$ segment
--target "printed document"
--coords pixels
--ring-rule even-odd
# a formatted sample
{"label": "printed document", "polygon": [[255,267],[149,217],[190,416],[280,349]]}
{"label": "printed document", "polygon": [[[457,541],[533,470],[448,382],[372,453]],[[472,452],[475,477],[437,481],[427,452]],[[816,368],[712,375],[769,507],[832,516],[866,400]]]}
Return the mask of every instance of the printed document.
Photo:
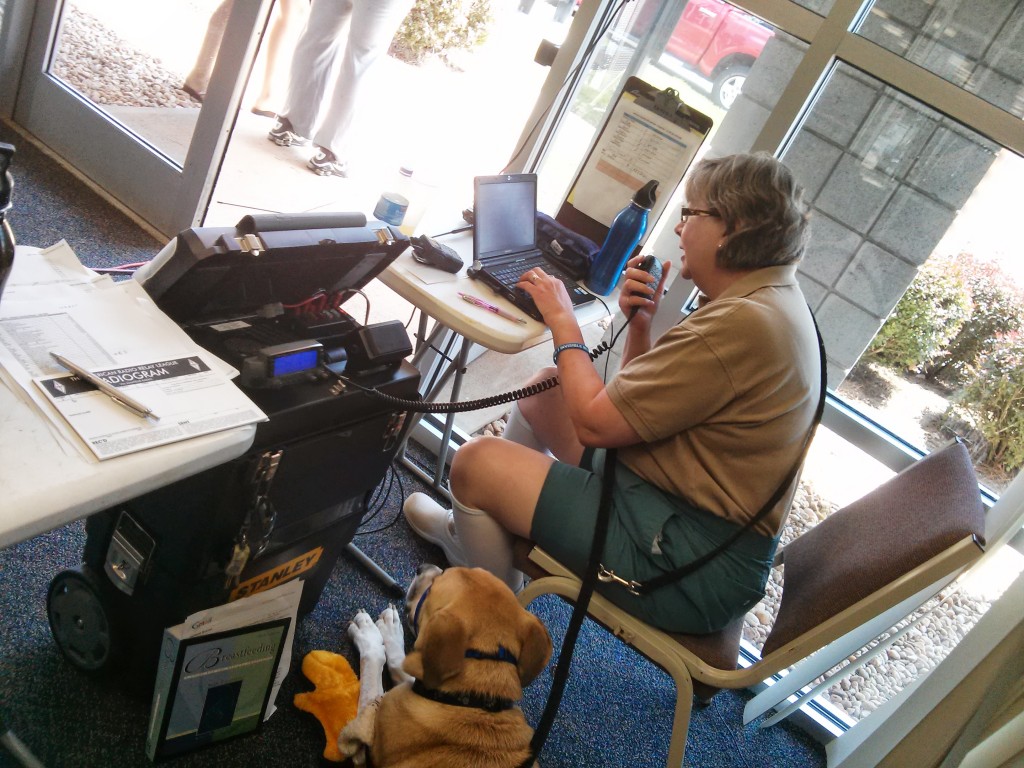
{"label": "printed document", "polygon": [[[0,311],[0,368],[10,389],[37,406],[49,418],[54,429],[80,450],[100,460],[196,436],[266,420],[261,410],[231,381],[238,371],[197,345],[155,305],[143,288],[134,280],[115,282],[82,266],[65,241],[16,261]],[[153,410],[159,419],[139,417],[65,369],[53,359],[50,352],[57,352]]]}
{"label": "printed document", "polygon": [[573,188],[571,201],[576,210],[609,227],[615,216],[629,201],[637,190],[650,180],[659,180],[659,194],[665,198],[675,189],[701,145],[704,135],[694,129],[682,126],[637,104],[630,96],[617,102],[592,154],[593,162],[588,162]]}
{"label": "printed document", "polygon": [[265,721],[276,711],[274,702],[290,667],[293,641],[303,582],[297,579],[264,592],[190,615],[184,622],[165,630],[157,669],[147,737],[147,753],[151,759],[176,753],[255,730],[260,715]]}

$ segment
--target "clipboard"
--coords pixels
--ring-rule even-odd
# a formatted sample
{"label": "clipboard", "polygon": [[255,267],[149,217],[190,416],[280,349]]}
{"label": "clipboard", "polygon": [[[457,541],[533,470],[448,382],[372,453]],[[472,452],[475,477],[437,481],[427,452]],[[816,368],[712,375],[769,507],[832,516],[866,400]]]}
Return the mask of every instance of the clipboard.
{"label": "clipboard", "polygon": [[[659,90],[636,77],[629,77],[571,186],[569,193],[555,217],[559,223],[599,244],[603,243],[615,215],[628,204],[635,192],[651,179],[659,180],[656,203],[649,216],[653,222],[662,214],[713,125],[712,119],[683,103],[674,89]],[[650,231],[649,227],[639,245],[643,243]]]}

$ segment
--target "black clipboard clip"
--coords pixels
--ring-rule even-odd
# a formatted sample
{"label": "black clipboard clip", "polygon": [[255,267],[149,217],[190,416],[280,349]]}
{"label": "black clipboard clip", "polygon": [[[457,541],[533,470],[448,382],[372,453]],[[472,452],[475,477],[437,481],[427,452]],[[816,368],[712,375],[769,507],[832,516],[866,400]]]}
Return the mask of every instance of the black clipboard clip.
{"label": "black clipboard clip", "polygon": [[672,88],[666,88],[660,91],[651,91],[646,94],[646,107],[654,112],[678,125],[686,125],[692,129],[705,134],[710,131],[711,123],[710,118],[691,109],[680,97],[678,91]]}
{"label": "black clipboard clip", "polygon": [[675,118],[683,104],[678,92],[672,88],[666,88],[654,94],[653,103],[653,111],[654,111],[669,119]]}

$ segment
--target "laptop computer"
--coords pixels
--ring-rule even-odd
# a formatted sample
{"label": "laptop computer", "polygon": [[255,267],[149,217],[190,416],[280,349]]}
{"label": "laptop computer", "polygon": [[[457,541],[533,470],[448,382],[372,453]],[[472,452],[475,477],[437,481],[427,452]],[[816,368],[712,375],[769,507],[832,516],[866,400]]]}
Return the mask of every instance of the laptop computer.
{"label": "laptop computer", "polygon": [[595,297],[578,284],[565,269],[552,260],[536,244],[536,227],[537,175],[529,173],[474,177],[474,263],[468,274],[489,287],[535,319],[543,319],[528,293],[514,286],[525,272],[536,266],[564,281],[573,305],[578,306],[593,301]]}

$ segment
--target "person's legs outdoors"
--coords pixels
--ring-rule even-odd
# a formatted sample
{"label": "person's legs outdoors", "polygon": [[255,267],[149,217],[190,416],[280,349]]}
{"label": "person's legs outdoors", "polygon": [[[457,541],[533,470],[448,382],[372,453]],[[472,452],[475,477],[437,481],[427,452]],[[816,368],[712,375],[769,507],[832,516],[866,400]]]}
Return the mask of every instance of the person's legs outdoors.
{"label": "person's legs outdoors", "polygon": [[326,113],[313,139],[318,151],[308,163],[311,170],[322,176],[346,176],[351,130],[359,98],[368,70],[381,55],[385,54],[396,32],[412,5],[412,0],[354,0],[348,39]]}
{"label": "person's legs outdoors", "polygon": [[224,0],[214,11],[210,18],[205,35],[193,67],[185,79],[181,89],[198,102],[203,101],[221,45],[232,8],[233,0]]}
{"label": "person's legs outdoors", "polygon": [[342,45],[342,32],[352,12],[353,0],[312,0],[306,24],[296,46],[292,61],[285,104],[274,127],[268,134],[269,139],[280,146],[305,146],[316,129],[327,95],[332,89]]}
{"label": "person's legs outdoors", "polygon": [[273,11],[275,15],[266,36],[266,49],[264,57],[263,78],[261,89],[250,110],[255,114],[267,117],[275,117],[283,103],[280,93],[282,83],[286,88],[290,73],[291,60],[297,39],[303,28],[310,6],[309,0],[277,0]]}

